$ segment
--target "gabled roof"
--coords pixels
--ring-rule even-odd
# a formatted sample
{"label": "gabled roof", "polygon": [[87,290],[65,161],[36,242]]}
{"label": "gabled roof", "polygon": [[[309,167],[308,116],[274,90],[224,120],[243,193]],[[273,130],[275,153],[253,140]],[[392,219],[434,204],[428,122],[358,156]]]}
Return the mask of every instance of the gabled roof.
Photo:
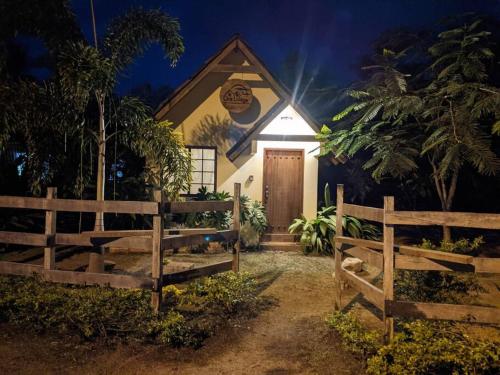
{"label": "gabled roof", "polygon": [[267,125],[280,113],[287,107],[288,103],[284,100],[279,100],[262,118],[258,120],[248,132],[243,136],[227,151],[226,155],[230,161],[234,161],[249,145],[252,141],[265,127]]}
{"label": "gabled roof", "polygon": [[238,67],[248,69],[249,72],[258,74],[268,82],[270,86],[280,99],[268,112],[249,129],[227,153],[230,160],[234,160],[259,132],[263,128],[288,105],[292,106],[298,114],[302,116],[307,123],[314,129],[319,131],[320,127],[308,112],[299,103],[295,103],[292,96],[286,88],[276,79],[248,45],[241,39],[239,35],[235,35],[226,43],[218,53],[205,62],[199,71],[175,90],[165,101],[160,104],[155,113],[155,118],[161,118],[168,112],[212,71],[223,71],[224,65],[219,65],[233,50],[239,50],[244,56],[250,65],[248,67],[244,66]]}
{"label": "gabled roof", "polygon": [[155,112],[155,117],[158,118],[170,110],[176,104],[195,86],[209,73],[212,71],[213,67],[219,63],[232,51],[237,47],[236,41],[240,36],[235,35],[213,56],[207,60],[201,68],[191,77],[184,82],[167,97],[158,107]]}

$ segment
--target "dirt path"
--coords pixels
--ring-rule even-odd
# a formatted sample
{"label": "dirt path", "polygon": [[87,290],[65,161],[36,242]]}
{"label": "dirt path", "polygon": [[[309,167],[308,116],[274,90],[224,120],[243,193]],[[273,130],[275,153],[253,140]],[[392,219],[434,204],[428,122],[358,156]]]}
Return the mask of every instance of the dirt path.
{"label": "dirt path", "polygon": [[231,327],[208,340],[200,350],[187,349],[175,350],[143,345],[122,345],[112,348],[101,345],[75,347],[72,343],[52,342],[46,337],[35,338],[30,341],[16,335],[4,334],[0,344],[0,372],[8,373],[16,367],[10,366],[20,361],[25,364],[23,373],[70,373],[78,369],[79,373],[98,374],[136,374],[141,373],[158,374],[363,374],[362,365],[343,350],[334,335],[325,325],[324,319],[331,310],[334,293],[331,272],[333,267],[332,260],[327,258],[307,257],[298,254],[270,253],[245,254],[242,258],[242,268],[256,275],[263,289],[262,293],[276,299],[277,304],[241,327]]}

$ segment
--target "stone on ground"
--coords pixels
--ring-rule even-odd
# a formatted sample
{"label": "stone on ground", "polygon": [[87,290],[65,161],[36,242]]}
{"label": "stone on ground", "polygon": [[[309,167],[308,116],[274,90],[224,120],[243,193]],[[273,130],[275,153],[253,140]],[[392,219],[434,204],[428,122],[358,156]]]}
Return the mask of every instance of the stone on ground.
{"label": "stone on ground", "polygon": [[354,272],[361,272],[362,270],[363,261],[361,259],[353,257],[349,257],[345,259],[344,259],[342,263],[342,267],[347,270]]}

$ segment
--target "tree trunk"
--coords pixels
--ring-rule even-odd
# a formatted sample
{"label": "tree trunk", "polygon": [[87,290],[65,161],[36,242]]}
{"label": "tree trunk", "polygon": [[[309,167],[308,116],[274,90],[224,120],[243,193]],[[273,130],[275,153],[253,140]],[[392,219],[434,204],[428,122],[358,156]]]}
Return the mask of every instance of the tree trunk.
{"label": "tree trunk", "polygon": [[[96,194],[96,201],[104,201],[105,183],[105,167],[106,145],[105,120],[104,117],[104,95],[97,94],[97,99],[99,111],[99,126],[98,149],[98,162],[97,171]],[[104,216],[102,212],[96,212],[94,231],[104,231]]]}
{"label": "tree trunk", "polygon": [[[455,170],[452,175],[449,187],[447,194],[445,194],[446,198],[445,204],[444,211],[448,212],[451,211],[453,201],[456,191],[459,171]],[[443,226],[443,240],[447,242],[452,242],[451,231],[451,227]]]}
{"label": "tree trunk", "polygon": [[443,231],[443,241],[446,242],[451,242],[451,227],[447,226],[444,226],[442,227]]}
{"label": "tree trunk", "polygon": [[[104,103],[105,99],[103,94],[97,93],[96,95],[99,112],[99,126],[98,149],[98,163],[96,189],[96,201],[104,201],[105,181],[105,172],[106,138],[104,112]],[[104,249],[101,245],[94,248],[92,252],[89,253],[89,263],[88,272],[99,273],[104,272]],[[96,212],[94,231],[104,231],[104,212]]]}
{"label": "tree trunk", "polygon": [[[453,172],[448,188],[446,185],[446,182],[443,178],[436,175],[434,177],[436,188],[440,199],[443,212],[447,212],[451,211],[453,201],[457,186],[458,178],[458,170]],[[451,232],[451,227],[443,225],[443,241],[448,242],[452,241]]]}

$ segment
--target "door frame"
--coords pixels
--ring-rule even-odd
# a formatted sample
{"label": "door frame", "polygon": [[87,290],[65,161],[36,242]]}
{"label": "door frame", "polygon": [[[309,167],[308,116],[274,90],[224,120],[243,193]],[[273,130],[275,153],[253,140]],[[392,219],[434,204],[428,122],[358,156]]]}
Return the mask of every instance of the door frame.
{"label": "door frame", "polygon": [[266,170],[266,152],[269,151],[296,151],[294,152],[301,151],[301,162],[302,160],[301,171],[302,171],[300,185],[301,189],[300,210],[303,215],[304,203],[304,189],[305,167],[305,148],[287,148],[265,147],[263,150],[263,157],[262,180],[262,202],[266,202],[264,205],[267,211],[267,202],[265,200]]}

